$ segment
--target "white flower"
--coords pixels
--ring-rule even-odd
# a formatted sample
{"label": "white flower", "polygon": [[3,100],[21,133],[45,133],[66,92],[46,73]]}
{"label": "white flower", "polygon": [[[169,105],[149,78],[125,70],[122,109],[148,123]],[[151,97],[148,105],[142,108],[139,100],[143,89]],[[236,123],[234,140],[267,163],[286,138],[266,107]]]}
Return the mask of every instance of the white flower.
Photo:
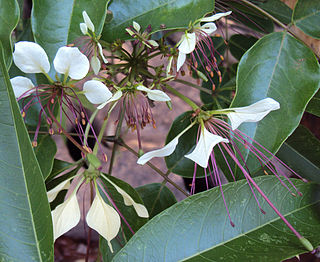
{"label": "white flower", "polygon": [[189,154],[185,155],[185,157],[190,159],[199,165],[204,168],[207,168],[209,158],[214,146],[221,142],[227,143],[230,142],[226,139],[217,135],[210,133],[204,126],[201,131],[200,138],[196,145],[195,149]]}
{"label": "white flower", "polygon": [[123,91],[119,90],[115,92],[112,97],[97,107],[97,109],[101,109],[107,104],[111,102],[119,100],[122,96],[122,92]]}
{"label": "white flower", "polygon": [[77,197],[75,193],[73,193],[68,199],[61,204],[56,207],[51,213],[52,215],[53,225],[54,241],[59,237],[74,227],[79,223],[80,219],[80,209],[78,204]]}
{"label": "white flower", "polygon": [[120,216],[119,215],[114,208],[105,203],[98,191],[97,191],[93,202],[88,212],[86,217],[86,221],[89,227],[90,227],[99,233],[103,237],[107,240],[111,252],[113,252],[112,246],[111,244],[111,240],[116,237],[119,231],[121,224]]}
{"label": "white flower", "polygon": [[[209,17],[207,17],[200,19],[198,24],[194,27],[194,32],[190,33],[186,32],[182,35],[178,48],[179,52],[177,63],[177,71],[179,71],[181,67],[184,63],[186,58],[186,55],[189,54],[194,51],[196,45],[199,40],[199,35],[203,35],[207,36],[213,33],[217,28],[213,21],[217,20],[224,16],[230,15],[231,11],[224,13],[219,13]],[[202,25],[200,25],[200,22],[209,22]]]}
{"label": "white flower", "polygon": [[89,68],[89,62],[86,56],[80,52],[80,50],[76,47],[71,47],[65,46],[60,48],[59,48],[53,62],[55,69],[57,72],[62,74],[67,75],[73,79],[78,80],[82,79],[83,78],[87,75]]}
{"label": "white flower", "polygon": [[231,126],[233,130],[237,129],[243,122],[257,122],[261,120],[268,114],[272,111],[280,108],[280,104],[278,102],[271,98],[266,98],[264,99],[259,101],[251,105],[243,107],[233,108],[220,110],[216,110],[219,112],[228,111],[233,111],[231,112],[226,112],[227,115],[231,123]]}
{"label": "white flower", "polygon": [[128,194],[122,189],[114,183],[111,180],[104,176],[104,177],[109,183],[113,185],[118,192],[120,194],[121,194],[124,200],[125,205],[128,206],[133,206],[138,216],[145,218],[148,218],[149,216],[148,212],[145,206],[141,204],[137,203],[133,200],[129,194]]}
{"label": "white flower", "polygon": [[147,93],[148,98],[155,101],[159,101],[163,102],[165,101],[169,101],[171,100],[169,96],[160,90],[153,90],[145,87],[141,85],[139,85],[138,87],[137,85],[137,90],[142,91]]}
{"label": "white flower", "polygon": [[101,82],[97,80],[90,80],[86,82],[85,81],[83,88],[84,94],[89,101],[90,102],[93,104],[100,104],[104,103],[109,100],[112,96],[112,94],[106,86]]}
{"label": "white flower", "polygon": [[47,55],[42,47],[34,42],[20,41],[15,44],[15,50],[13,54],[13,60],[15,64],[22,72],[27,73],[48,73],[50,69],[50,64]]}
{"label": "white flower", "polygon": [[83,34],[86,35],[88,33],[88,29],[92,31],[93,32],[95,32],[95,28],[93,23],[92,22],[90,18],[86,12],[87,11],[83,11],[83,13],[82,11],[83,19],[85,23],[81,23],[80,26],[80,28]]}
{"label": "white flower", "polygon": [[[19,69],[25,73],[43,73],[46,75],[50,69],[50,64],[47,55],[41,46],[35,43],[22,41],[15,44],[15,50],[13,54],[14,63]],[[66,75],[73,79],[79,80],[85,77],[89,70],[89,62],[86,56],[81,53],[78,48],[66,46],[59,48],[53,62],[55,68],[57,72]],[[24,97],[29,95],[33,92],[26,92],[34,87],[31,81],[25,77],[19,76],[11,79],[11,83],[16,97],[18,98],[25,93]]]}
{"label": "white flower", "polygon": [[23,96],[27,96],[31,94],[31,93],[35,91],[33,88],[34,88],[34,86],[31,80],[28,78],[20,76],[18,76],[11,79],[10,80],[12,86],[14,87],[13,90],[16,98],[18,98],[23,95]]}
{"label": "white flower", "polygon": [[189,126],[180,133],[172,140],[166,145],[163,148],[151,151],[144,154],[140,157],[139,158],[137,161],[138,164],[143,165],[150,160],[155,157],[163,157],[171,155],[174,151],[178,143],[180,137],[188,130],[194,125],[192,124]]}

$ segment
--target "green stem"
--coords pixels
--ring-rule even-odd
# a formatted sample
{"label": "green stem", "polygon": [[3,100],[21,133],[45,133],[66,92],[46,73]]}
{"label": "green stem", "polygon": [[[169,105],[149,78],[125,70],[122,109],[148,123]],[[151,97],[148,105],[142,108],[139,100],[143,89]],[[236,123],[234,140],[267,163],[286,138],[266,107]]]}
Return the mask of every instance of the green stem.
{"label": "green stem", "polygon": [[208,94],[212,95],[212,91],[209,90],[203,87],[192,83],[184,80],[178,79],[176,79],[172,81],[187,85],[191,87],[195,88]]}
{"label": "green stem", "polygon": [[[115,140],[118,140],[119,137],[121,132],[122,123],[124,118],[125,110],[125,100],[123,100],[123,105],[122,109],[120,113],[119,121],[117,126],[115,136]],[[112,151],[112,153],[110,161],[109,169],[108,173],[111,175],[113,167],[115,156],[115,155],[117,148],[118,144],[116,143],[114,143]]]}
{"label": "green stem", "polygon": [[54,82],[54,81],[47,73],[43,72],[42,72],[46,77],[51,84],[55,83]]}
{"label": "green stem", "polygon": [[178,91],[170,86],[171,85],[165,84],[166,88],[172,93],[181,99],[189,105],[191,106],[193,110],[196,110],[200,108],[199,106],[194,103],[196,102],[194,102],[190,99],[182,94]]}
{"label": "green stem", "polygon": [[99,110],[97,108],[92,115],[89,120],[90,123],[90,124],[89,123],[88,122],[85,130],[84,141],[85,146],[86,144],[89,133],[90,129],[90,125],[91,123],[91,126],[92,125],[95,118]]}

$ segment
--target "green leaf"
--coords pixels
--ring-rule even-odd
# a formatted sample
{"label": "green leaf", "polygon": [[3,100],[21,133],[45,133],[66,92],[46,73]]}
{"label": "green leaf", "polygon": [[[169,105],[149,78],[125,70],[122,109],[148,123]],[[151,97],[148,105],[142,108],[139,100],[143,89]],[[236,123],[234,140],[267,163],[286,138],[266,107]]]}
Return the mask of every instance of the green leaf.
{"label": "green leaf", "polygon": [[50,174],[53,166],[54,158],[54,157],[57,151],[57,149],[55,141],[48,135],[43,135],[38,138],[38,143],[37,147],[34,148],[34,150],[44,178],[44,181]]}
{"label": "green leaf", "polygon": [[279,0],[268,0],[266,1],[254,1],[255,4],[263,9],[269,13],[283,23],[288,24],[291,22],[292,13],[292,9],[291,9],[284,3]]}
{"label": "green leaf", "polygon": [[0,41],[2,42],[4,54],[4,57],[7,68],[9,68],[11,64],[12,60],[12,54],[11,35],[17,24],[19,20],[19,8],[18,3],[14,0],[0,0]]}
{"label": "green leaf", "polygon": [[50,174],[47,178],[46,180],[49,181],[56,177],[59,174],[74,166],[74,164],[72,163],[66,162],[58,159],[54,159],[53,166]]}
{"label": "green leaf", "polygon": [[[238,129],[245,133],[253,139],[261,144],[275,154],[282,144],[298,125],[308,102],[316,92],[319,86],[319,65],[312,51],[302,43],[285,32],[280,32],[268,35],[259,40],[242,58],[239,64],[237,78],[237,89],[235,97],[231,107],[236,107],[247,106],[267,97],[271,97],[280,103],[280,109],[269,113],[263,120],[256,123],[243,123]],[[249,148],[240,150],[252,174],[261,166],[254,156],[250,154]]]}
{"label": "green leaf", "polygon": [[53,261],[53,244],[52,221],[44,183],[40,168],[32,148],[28,133],[24,125],[9,79],[4,60],[4,54],[0,43],[0,89],[1,95],[0,110],[2,113],[0,119],[0,128],[1,132],[0,143],[1,152],[0,153],[0,186],[0,253],[2,261]]}
{"label": "green leaf", "polygon": [[214,8],[214,0],[141,0],[133,2],[129,0],[113,0],[110,4],[108,10],[112,12],[113,18],[110,23],[105,24],[102,35],[102,39],[111,42],[117,39],[122,39],[124,40],[132,38],[126,33],[125,28],[132,26],[132,22],[134,21],[140,24],[142,30],[145,30],[150,24],[153,32],[163,30],[163,26],[166,29],[183,28],[187,28],[190,21],[194,21],[200,18],[205,14],[212,11]]}
{"label": "green leaf", "polygon": [[319,26],[320,22],[320,2],[318,1],[302,0],[298,0],[295,6],[292,18],[292,22],[300,29],[305,33],[310,36],[314,38],[320,39],[320,30]]}
{"label": "green leaf", "polygon": [[101,34],[105,18],[109,0],[63,0],[59,1],[43,0],[34,0],[31,18],[32,24],[32,28],[34,35],[35,41],[45,49],[48,55],[50,62],[52,62],[58,49],[63,46],[71,43],[77,38],[83,36],[78,25],[83,22],[82,13],[85,9],[95,26],[96,34],[97,35]]}
{"label": "green leaf", "polygon": [[240,60],[244,53],[255,44],[258,39],[252,36],[236,34],[229,39],[229,46],[231,54],[238,60]]}
{"label": "green leaf", "polygon": [[147,184],[136,188],[136,190],[140,195],[143,200],[151,218],[158,214],[164,210],[175,204],[177,201],[173,193],[166,186],[161,184],[162,183],[153,183],[151,184]]}
{"label": "green leaf", "polygon": [[317,116],[320,117],[320,92],[318,91],[315,95],[310,101],[308,104],[308,105],[306,109],[307,112]]}
{"label": "green leaf", "polygon": [[[180,202],[156,216],[135,234],[123,249],[117,255],[113,261],[136,261],[143,262],[155,258],[159,261],[245,261],[249,262],[262,261],[270,262],[279,261],[307,251],[298,239],[262,198],[258,195],[260,203],[266,214],[261,213],[249,187],[244,180],[222,186],[234,227],[230,225],[221,193],[220,188],[217,187],[211,190],[194,195]],[[316,247],[320,242],[319,233],[320,227],[320,221],[316,207],[320,201],[313,196],[319,188],[314,184],[306,184],[299,180],[292,179],[293,184],[303,193],[303,197],[293,197],[288,191],[274,176],[257,177],[255,181],[279,210],[294,227]]]}
{"label": "green leaf", "polygon": [[314,181],[320,183],[320,141],[305,127],[300,125],[290,137],[286,141],[281,147],[278,152],[277,155],[280,159],[290,166],[294,171],[306,179]]}

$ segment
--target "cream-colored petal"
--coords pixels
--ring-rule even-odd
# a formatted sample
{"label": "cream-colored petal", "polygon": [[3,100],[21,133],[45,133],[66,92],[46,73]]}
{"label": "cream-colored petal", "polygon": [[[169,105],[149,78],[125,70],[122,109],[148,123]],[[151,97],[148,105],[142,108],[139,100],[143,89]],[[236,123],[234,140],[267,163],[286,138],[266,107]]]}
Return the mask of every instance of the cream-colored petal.
{"label": "cream-colored petal", "polygon": [[218,13],[214,15],[200,19],[202,20],[199,21],[204,22],[212,22],[217,20],[221,18],[222,17],[230,15],[233,12],[231,11],[227,11],[229,12],[222,13]]}
{"label": "cream-colored petal", "polygon": [[166,75],[167,77],[170,76],[170,73],[173,60],[173,56],[170,56],[168,60],[168,63],[166,69]]}
{"label": "cream-colored petal", "polygon": [[96,76],[99,72],[101,67],[101,63],[97,56],[92,56],[90,63],[94,73]]}
{"label": "cream-colored petal", "polygon": [[66,180],[64,181],[49,191],[47,193],[48,198],[49,202],[52,202],[56,197],[60,191],[65,189],[69,189],[70,185],[70,180]]}
{"label": "cream-colored petal", "polygon": [[84,21],[88,29],[90,29],[93,33],[95,30],[95,29],[94,25],[91,20],[87,13],[85,12],[87,11],[83,11],[82,13]]}
{"label": "cream-colored petal", "polygon": [[145,87],[141,85],[140,84],[137,88],[137,90],[141,91],[146,92],[149,99],[156,101],[169,101],[171,100],[169,96],[162,91],[160,90],[153,90]]}
{"label": "cream-colored petal", "polygon": [[108,62],[103,53],[103,51],[102,47],[100,43],[97,43],[98,48],[99,52],[100,55],[104,63],[107,64]]}
{"label": "cream-colored petal", "polygon": [[66,74],[72,78],[72,79],[79,80],[83,78],[87,75],[90,66],[88,58],[83,54],[80,51],[77,47],[71,47],[66,46],[59,48],[53,62],[55,68],[57,72],[62,74]]}
{"label": "cream-colored petal", "polygon": [[86,24],[84,23],[80,23],[80,29],[83,35],[87,35],[88,33],[88,28]]}
{"label": "cream-colored petal", "polygon": [[18,76],[11,79],[10,80],[14,93],[16,98],[20,98],[23,94],[23,96],[29,96],[32,92],[36,91],[32,88],[34,88],[34,86],[31,80],[28,78],[20,76]]}
{"label": "cream-colored petal", "polygon": [[206,23],[200,27],[201,31],[205,33],[206,35],[210,35],[211,34],[217,30],[217,28],[215,24],[216,23]]}
{"label": "cream-colored petal", "polygon": [[177,73],[183,65],[186,59],[186,54],[181,52],[179,52],[177,60]]}
{"label": "cream-colored petal", "polygon": [[185,54],[188,54],[194,51],[196,44],[196,34],[194,33],[186,33],[182,35],[180,44],[178,48],[179,52],[181,52]]}
{"label": "cream-colored petal", "polygon": [[13,60],[15,64],[19,69],[25,73],[39,73],[43,72],[48,73],[50,69],[50,64],[47,55],[42,47],[34,42],[20,41],[15,44],[15,50],[13,54]]}
{"label": "cream-colored petal", "polygon": [[138,32],[139,32],[141,28],[139,24],[137,22],[133,21],[133,28]]}
{"label": "cream-colored petal", "polygon": [[227,115],[231,123],[231,126],[233,130],[237,129],[243,122],[257,122],[261,120],[268,114],[272,111],[280,108],[280,104],[278,102],[271,98],[266,98],[264,99],[259,101],[251,105],[244,107],[235,108],[231,108],[228,110],[233,110],[234,112],[227,113]]}
{"label": "cream-colored petal", "polygon": [[59,237],[74,227],[79,223],[80,219],[80,209],[78,203],[76,194],[74,193],[64,202],[56,207],[51,213],[52,215],[53,225],[54,241]]}
{"label": "cream-colored petal", "polygon": [[135,202],[129,194],[125,192],[125,191],[110,180],[111,179],[106,178],[107,181],[115,187],[119,194],[121,194],[124,200],[125,205],[130,206],[132,205],[137,213],[137,215],[144,218],[148,218],[149,216],[148,212],[145,206],[141,204]]}
{"label": "cream-colored petal", "polygon": [[107,86],[105,86],[102,82],[95,80],[90,80],[86,82],[85,82],[83,86],[83,88],[84,94],[89,101],[90,102],[93,104],[101,104],[107,101],[112,97],[112,93],[110,91]]}
{"label": "cream-colored petal", "polygon": [[226,143],[230,142],[226,139],[217,135],[210,133],[205,127],[201,132],[199,141],[198,141],[194,150],[189,154],[185,155],[185,157],[190,159],[195,162],[199,165],[204,168],[207,168],[209,158],[214,146],[219,143],[222,142]]}
{"label": "cream-colored petal", "polygon": [[99,193],[97,193],[91,206],[88,212],[86,217],[86,221],[89,227],[90,227],[99,233],[103,237],[107,240],[111,252],[113,252],[111,241],[113,239],[116,237],[119,231],[121,224],[120,216],[119,215],[114,208],[105,203]]}
{"label": "cream-colored petal", "polygon": [[121,98],[122,94],[122,92],[123,91],[120,90],[116,91],[116,93],[114,93],[114,95],[107,101],[98,106],[97,109],[101,109],[106,105],[111,102],[116,101]]}

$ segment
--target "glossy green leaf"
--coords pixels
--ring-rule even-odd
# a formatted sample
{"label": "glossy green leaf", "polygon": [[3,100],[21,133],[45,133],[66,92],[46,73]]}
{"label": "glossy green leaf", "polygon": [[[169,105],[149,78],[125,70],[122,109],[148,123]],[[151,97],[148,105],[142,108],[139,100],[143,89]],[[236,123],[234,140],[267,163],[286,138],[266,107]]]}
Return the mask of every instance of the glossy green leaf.
{"label": "glossy green leaf", "polygon": [[45,49],[49,57],[50,62],[52,62],[58,49],[64,45],[72,43],[78,37],[82,36],[79,25],[83,20],[82,13],[85,9],[95,26],[96,34],[97,36],[101,33],[105,18],[109,0],[63,0],[59,1],[43,0],[33,0],[32,19],[32,28],[34,35],[35,41]]}
{"label": "glossy green leaf", "polygon": [[117,39],[131,39],[130,35],[126,33],[125,28],[132,26],[132,22],[134,21],[140,24],[144,31],[150,24],[153,32],[165,29],[182,28],[188,27],[190,21],[194,21],[209,12],[213,11],[214,7],[214,0],[141,0],[133,2],[129,0],[113,0],[110,4],[108,9],[113,15],[111,22],[105,24],[102,35],[102,39],[111,42]]}
{"label": "glossy green leaf", "polygon": [[[102,177],[100,177],[102,181],[105,186],[105,190],[116,205],[117,209],[121,212],[122,216],[126,219],[127,223],[124,222],[123,218],[121,219],[122,229],[123,231],[119,232],[119,238],[116,238],[111,241],[112,245],[114,243],[116,248],[115,252],[119,248],[130,239],[133,235],[127,224],[128,223],[132,230],[136,232],[146,223],[148,219],[139,217],[136,212],[133,206],[125,206],[123,198],[118,192],[107,180]],[[109,175],[105,175],[105,176],[131,196],[133,200],[137,203],[143,204],[143,202],[136,190],[127,183],[119,179]],[[107,247],[108,245],[105,239],[101,237],[100,240],[100,245],[105,247],[103,248],[108,253],[102,254],[104,258],[111,257],[115,254],[110,254],[110,251]],[[101,196],[103,197],[106,202],[112,205],[109,201],[104,192],[100,189]],[[109,261],[105,259],[104,261]]]}
{"label": "glossy green leaf", "polygon": [[231,54],[238,60],[240,60],[243,54],[250,48],[255,44],[258,39],[252,36],[236,34],[229,39],[229,46]]}
{"label": "glossy green leaf", "polygon": [[2,43],[4,52],[4,56],[7,68],[9,68],[11,64],[12,60],[12,54],[11,35],[17,24],[19,20],[19,6],[16,0],[1,0],[0,3],[0,40]]}
{"label": "glossy green leaf", "polygon": [[162,183],[153,183],[151,184],[147,184],[136,188],[136,190],[139,194],[143,200],[151,218],[158,214],[164,210],[175,204],[177,201],[173,193],[166,186],[161,184]]}
{"label": "glossy green leaf", "polygon": [[320,141],[305,127],[300,125],[290,137],[286,141],[281,147],[276,155],[292,168],[296,172],[303,177],[309,180],[315,181],[320,183]]}
{"label": "glossy green leaf", "polygon": [[0,252],[2,261],[53,261],[53,244],[52,221],[44,184],[40,168],[32,148],[28,133],[24,125],[9,79],[4,60],[4,55],[0,44],[0,87],[1,97],[0,110],[2,113],[0,119],[0,128],[1,132],[0,143],[1,152],[0,153],[0,200]]}
{"label": "glossy green leaf", "polygon": [[38,161],[44,178],[44,181],[50,174],[53,166],[54,158],[54,157],[57,151],[57,149],[55,141],[48,135],[43,135],[38,138],[38,143],[37,147],[33,148],[36,155]]}
{"label": "glossy green leaf", "polygon": [[[254,262],[258,261],[277,262],[300,253],[306,252],[304,247],[297,238],[264,200],[258,195],[260,203],[266,214],[261,213],[249,187],[244,180],[223,185],[224,194],[235,228],[230,225],[219,187],[192,196],[180,202],[156,216],[137,232],[113,260],[114,262],[135,261],[143,262],[152,260],[161,261],[241,261]],[[315,199],[315,193],[319,188],[314,184],[306,184],[299,180],[291,180],[303,194],[303,197],[293,197],[288,191],[274,176],[255,178],[257,183],[279,210],[294,227],[316,247],[320,242],[319,233],[320,228],[319,211],[315,208],[319,207],[319,196]]]}
{"label": "glossy green leaf", "polygon": [[284,3],[280,0],[269,0],[265,1],[251,1],[253,2],[258,6],[260,7],[269,13],[283,23],[288,24],[291,22],[292,13],[292,9],[291,9]]}
{"label": "glossy green leaf", "polygon": [[54,159],[53,166],[50,174],[47,178],[48,181],[52,179],[58,175],[59,174],[74,166],[74,163],[71,163],[57,159]]}
{"label": "glossy green leaf", "polygon": [[295,6],[292,18],[292,22],[305,33],[310,36],[314,38],[320,39],[320,30],[319,26],[320,22],[320,2],[318,1],[302,0],[298,0]]}
{"label": "glossy green leaf", "polygon": [[[307,106],[306,111],[310,113],[319,117],[320,117],[320,92],[318,91],[315,95],[310,101]],[[319,83],[320,85],[320,82]]]}
{"label": "glossy green leaf", "polygon": [[[270,113],[261,121],[254,123],[243,123],[238,129],[250,136],[253,140],[257,141],[273,153],[276,153],[281,145],[294,130],[298,125],[308,102],[316,92],[319,86],[320,73],[319,72],[319,65],[312,51],[302,43],[285,32],[280,32],[268,35],[259,40],[242,58],[239,64],[237,79],[237,89],[235,97],[231,107],[238,107],[250,105],[259,100],[269,97],[273,98],[280,103],[280,109]],[[242,149],[242,153],[245,160],[252,173],[261,165],[252,154],[249,154],[249,149]]]}

